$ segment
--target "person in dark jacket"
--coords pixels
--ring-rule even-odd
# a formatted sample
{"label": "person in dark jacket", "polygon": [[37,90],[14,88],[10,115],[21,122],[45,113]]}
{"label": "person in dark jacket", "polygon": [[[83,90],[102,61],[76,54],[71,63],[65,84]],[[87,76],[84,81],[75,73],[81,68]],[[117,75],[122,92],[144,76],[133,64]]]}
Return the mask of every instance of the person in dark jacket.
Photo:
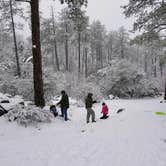
{"label": "person in dark jacket", "polygon": [[50,112],[54,114],[52,115],[56,116],[54,117],[58,116],[58,113],[55,105],[51,105],[50,108]]}
{"label": "person in dark jacket", "polygon": [[93,101],[93,97],[92,99],[93,94],[92,93],[88,93],[88,94],[85,100],[85,106],[87,110],[87,118],[86,119],[87,123],[89,123],[89,119],[91,115],[92,121],[92,122],[96,122],[95,119],[95,113],[93,109],[92,108],[93,103],[96,103],[96,101]]}
{"label": "person in dark jacket", "polygon": [[68,107],[69,109],[69,100],[68,96],[64,90],[61,91],[62,96],[61,100],[56,104],[59,105],[60,105],[61,109],[61,114],[62,112],[61,116],[65,118],[65,122],[66,121],[68,120],[67,111]]}

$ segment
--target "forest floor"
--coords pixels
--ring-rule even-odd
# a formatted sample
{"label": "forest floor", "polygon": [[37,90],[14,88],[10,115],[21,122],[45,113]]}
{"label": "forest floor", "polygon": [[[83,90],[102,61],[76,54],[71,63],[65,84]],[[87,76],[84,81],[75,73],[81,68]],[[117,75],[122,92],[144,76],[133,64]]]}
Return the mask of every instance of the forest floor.
{"label": "forest floor", "polygon": [[[82,107],[72,106],[69,110],[69,116],[71,120],[66,122],[61,119],[61,117],[55,118],[52,123],[39,125],[34,127],[27,127],[27,128],[19,126],[15,123],[7,122],[2,116],[0,119],[0,165],[5,166],[86,166],[166,166],[166,115],[157,115],[156,112],[166,112],[166,103],[160,103],[161,99],[158,98],[154,99],[122,100],[108,100],[104,101],[108,104],[110,111],[110,117],[105,120],[100,120],[101,113],[101,103],[93,105],[96,113],[96,118],[97,122],[86,124],[86,110]],[[120,108],[125,108],[124,111],[118,114],[115,112]]]}

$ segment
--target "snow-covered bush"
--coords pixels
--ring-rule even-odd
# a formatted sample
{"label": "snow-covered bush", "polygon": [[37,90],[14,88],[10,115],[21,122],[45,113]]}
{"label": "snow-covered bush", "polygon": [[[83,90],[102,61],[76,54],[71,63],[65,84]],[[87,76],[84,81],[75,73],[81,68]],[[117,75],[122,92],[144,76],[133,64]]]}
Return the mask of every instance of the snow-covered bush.
{"label": "snow-covered bush", "polygon": [[88,93],[93,93],[93,97],[94,99],[99,101],[101,100],[103,96],[100,90],[100,88],[97,84],[90,82],[83,82],[79,83],[76,87],[73,87],[72,92],[72,96],[77,99],[80,100],[84,101],[84,100]]}
{"label": "snow-covered bush", "polygon": [[111,66],[105,68],[98,71],[97,75],[92,75],[89,79],[89,80],[94,81],[99,84],[101,90],[103,94],[108,95],[113,94],[111,95],[117,96],[123,98],[133,98],[131,97],[137,98],[142,97],[159,95],[160,87],[160,85],[158,81],[153,79],[154,80],[151,80],[147,79],[143,71],[136,65],[132,63],[128,60],[122,59],[124,60],[116,60],[112,61]]}
{"label": "snow-covered bush", "polygon": [[0,91],[3,93],[8,93],[12,95],[13,96],[18,95],[22,95],[25,99],[32,100],[33,100],[33,83],[31,79],[14,78],[14,77],[12,78],[7,78],[7,79],[2,81],[0,85]]}
{"label": "snow-covered bush", "polygon": [[5,117],[8,121],[15,121],[19,124],[25,126],[38,124],[36,123],[50,123],[52,118],[53,118],[53,115],[47,110],[43,110],[40,108],[33,106],[24,107],[20,105],[18,105],[15,107],[6,114]]}
{"label": "snow-covered bush", "polygon": [[68,94],[70,96],[79,100],[85,101],[84,100],[84,99],[89,92],[93,93],[95,99],[99,100],[102,98],[102,94],[100,91],[100,87],[94,82],[88,82],[84,79],[78,78],[78,74],[74,73],[64,72],[65,73],[59,72],[57,72],[53,74],[52,71],[47,69],[45,72],[44,77],[44,81],[45,97],[47,100],[48,101],[53,98],[53,96],[60,94],[61,90],[65,90]]}

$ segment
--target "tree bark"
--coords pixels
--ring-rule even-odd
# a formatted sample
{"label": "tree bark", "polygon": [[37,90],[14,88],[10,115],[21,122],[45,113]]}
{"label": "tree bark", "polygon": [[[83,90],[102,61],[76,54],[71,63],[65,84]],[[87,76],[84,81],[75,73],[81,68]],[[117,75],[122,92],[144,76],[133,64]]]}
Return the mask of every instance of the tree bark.
{"label": "tree bark", "polygon": [[17,70],[17,74],[20,78],[21,75],[21,71],[20,69],[19,58],[18,53],[17,42],[16,38],[15,25],[13,16],[12,1],[13,0],[10,0],[10,11],[12,23],[13,37],[14,41],[15,53],[16,58]]}
{"label": "tree bark", "polygon": [[34,95],[35,105],[41,107],[45,106],[44,93],[43,87],[42,70],[42,58],[41,53],[40,36],[40,29],[39,12],[39,0],[32,0],[31,3],[31,14],[32,32],[32,44],[33,62],[33,69],[34,87]]}

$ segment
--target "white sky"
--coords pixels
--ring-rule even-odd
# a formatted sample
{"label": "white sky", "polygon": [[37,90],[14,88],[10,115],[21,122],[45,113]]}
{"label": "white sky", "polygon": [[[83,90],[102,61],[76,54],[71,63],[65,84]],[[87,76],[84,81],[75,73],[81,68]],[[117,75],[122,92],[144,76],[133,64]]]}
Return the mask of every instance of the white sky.
{"label": "white sky", "polygon": [[[132,29],[132,26],[134,19],[125,19],[125,17],[123,13],[123,9],[119,7],[128,3],[128,0],[88,0],[88,7],[86,8],[87,14],[90,18],[90,21],[97,20],[97,19],[101,21],[101,23],[105,25],[108,31],[109,30],[117,30],[120,26],[124,26],[127,29]],[[52,3],[53,4],[54,4],[55,11],[59,12],[65,5],[61,5],[59,1],[60,0],[55,0],[55,2],[51,3],[49,3],[49,0],[42,0],[40,6],[42,11],[45,16],[49,16],[50,14],[49,10]]]}
{"label": "white sky", "polygon": [[[123,9],[120,7],[128,3],[128,0],[88,0],[88,7],[84,10],[86,10],[91,22],[94,20],[100,20],[102,24],[104,24],[105,25],[107,30],[117,30],[120,26],[124,26],[127,30],[131,30],[132,29],[132,25],[134,21],[134,18],[126,19],[123,13]],[[60,0],[55,0],[53,3],[52,0],[41,0],[40,3],[40,9],[45,17],[51,16],[51,6],[55,7],[54,8],[55,14],[56,14],[61,11],[61,9],[65,7],[65,5],[61,5],[59,1]],[[131,34],[131,37],[136,36],[133,34]],[[27,30],[27,35],[29,34],[29,30]]]}

